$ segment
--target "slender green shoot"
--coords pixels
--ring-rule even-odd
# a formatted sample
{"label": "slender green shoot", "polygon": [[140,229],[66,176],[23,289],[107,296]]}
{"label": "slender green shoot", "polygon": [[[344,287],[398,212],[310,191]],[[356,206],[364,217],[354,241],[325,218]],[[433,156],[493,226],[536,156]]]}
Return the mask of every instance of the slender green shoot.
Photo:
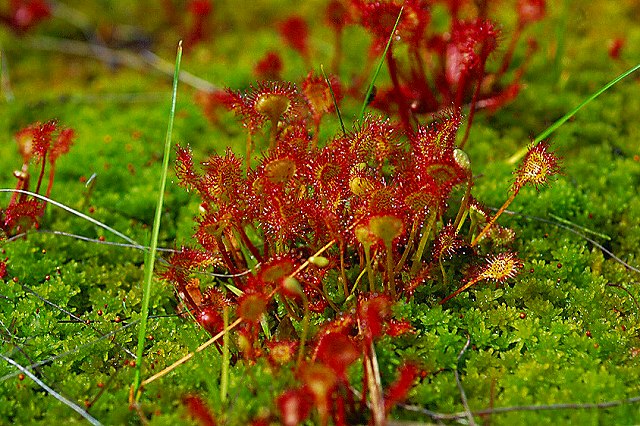
{"label": "slender green shoot", "polygon": [[584,232],[601,238],[610,242],[612,238],[605,234],[597,232],[587,228],[574,223],[568,220],[550,213],[549,214],[550,217],[559,222],[572,227],[580,230]]}
{"label": "slender green shoot", "polygon": [[[534,145],[546,138],[576,114],[580,110],[594,100],[600,95],[605,92],[620,81],[639,69],[640,69],[640,64],[637,65],[610,81],[610,82],[598,90],[573,109],[566,114],[542,132],[534,139],[533,143]],[[506,161],[510,164],[514,164],[520,160],[526,153],[529,147],[525,146]]]}
{"label": "slender green shoot", "polygon": [[[221,374],[220,395],[222,404],[225,404],[227,400],[228,387],[229,381],[230,353],[230,348],[229,333],[224,333],[223,338],[222,359]],[[223,310],[223,315],[224,329],[227,329],[229,326],[229,307],[224,305]]]}
{"label": "slender green shoot", "polygon": [[390,47],[397,27],[400,21],[404,8],[404,6],[401,8],[384,50],[382,54],[379,62],[376,68],[371,82],[365,95],[359,118],[361,121],[364,116],[364,114],[369,102],[369,98],[373,90],[377,77],[380,72],[385,60],[388,51]]}
{"label": "slender green shoot", "polygon": [[337,101],[335,94],[330,81],[325,73],[323,65],[320,66],[321,72],[328,86],[332,99],[344,136],[347,133],[345,127],[341,114]]}
{"label": "slender green shoot", "polygon": [[19,364],[12,359],[0,353],[0,358],[1,358],[11,365],[15,367],[24,374],[45,390],[49,394],[76,412],[87,420],[91,424],[97,426],[103,425],[102,423],[92,416],[84,409],[72,401],[63,396],[47,385],[32,372],[27,368]]}
{"label": "slender green shoot", "polygon": [[143,361],[143,354],[146,337],[148,315],[150,302],[151,288],[156,253],[158,242],[159,230],[168,170],[173,126],[175,115],[178,82],[179,80],[179,72],[182,54],[182,40],[178,44],[173,82],[172,99],[168,125],[166,134],[161,176],[160,184],[150,244],[150,249],[145,259],[143,297],[142,301],[140,325],[138,336],[138,343],[136,355],[136,368],[134,380],[134,392],[137,401],[140,395],[139,390],[141,382],[141,373]]}
{"label": "slender green shoot", "polygon": [[563,0],[561,9],[556,26],[555,36],[556,46],[556,50],[553,62],[554,78],[554,83],[557,84],[560,80],[562,69],[562,63],[566,50],[566,36],[568,21],[568,16],[571,9],[571,0]]}

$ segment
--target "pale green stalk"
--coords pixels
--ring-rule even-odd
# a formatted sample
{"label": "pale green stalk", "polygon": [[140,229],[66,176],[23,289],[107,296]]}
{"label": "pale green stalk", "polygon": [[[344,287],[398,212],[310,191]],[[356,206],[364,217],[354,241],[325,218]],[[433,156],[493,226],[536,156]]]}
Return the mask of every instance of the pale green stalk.
{"label": "pale green stalk", "polygon": [[372,80],[365,95],[359,118],[362,119],[368,104],[369,98],[373,90],[377,77],[380,72],[385,60],[388,51],[390,47],[397,27],[400,21],[403,11],[404,7],[401,8],[389,38],[383,53],[382,54],[379,62],[374,73]]}
{"label": "pale green stalk", "polygon": [[161,175],[159,192],[156,207],[150,244],[150,249],[145,258],[144,279],[143,297],[142,301],[140,325],[138,336],[138,343],[136,355],[136,368],[134,382],[134,392],[137,401],[140,395],[139,390],[141,382],[141,373],[143,361],[143,355],[146,336],[148,315],[149,309],[155,257],[158,243],[159,231],[166,184],[171,146],[171,141],[175,112],[179,74],[182,52],[182,40],[178,45],[173,82],[172,99],[168,125],[166,134]]}
{"label": "pale green stalk", "polygon": [[320,69],[321,67],[321,72],[328,86],[337,115],[344,135],[347,133],[345,127],[339,108],[335,94],[330,81],[325,73],[323,66],[321,64]]}
{"label": "pale green stalk", "polygon": [[[221,402],[226,404],[228,390],[229,376],[229,372],[230,362],[229,333],[225,333],[223,336],[222,361],[221,372],[221,382],[220,386],[221,398]],[[229,326],[229,307],[224,305],[223,310],[223,315],[224,329],[227,329]]]}
{"label": "pale green stalk", "polygon": [[[576,107],[563,116],[537,136],[532,143],[534,145],[546,138],[572,117],[580,110],[594,100],[600,95],[619,82],[640,68],[640,64],[638,64],[620,75],[598,90]],[[527,153],[529,146],[524,147],[506,161],[510,164],[515,164]]]}

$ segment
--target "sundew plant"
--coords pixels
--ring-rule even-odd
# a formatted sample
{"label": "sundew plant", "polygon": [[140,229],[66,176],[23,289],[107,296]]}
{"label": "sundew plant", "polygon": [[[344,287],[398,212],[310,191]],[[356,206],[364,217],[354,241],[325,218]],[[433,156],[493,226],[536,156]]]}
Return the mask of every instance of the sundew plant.
{"label": "sundew plant", "polygon": [[640,33],[634,2],[549,3],[541,0],[460,1],[328,0],[236,3],[201,0],[125,3],[17,0],[0,7],[2,182],[0,193],[0,423],[25,424],[81,423],[100,424],[303,425],[477,423],[510,424],[571,423],[633,424],[640,421],[638,262],[640,242],[640,184],[638,52]]}

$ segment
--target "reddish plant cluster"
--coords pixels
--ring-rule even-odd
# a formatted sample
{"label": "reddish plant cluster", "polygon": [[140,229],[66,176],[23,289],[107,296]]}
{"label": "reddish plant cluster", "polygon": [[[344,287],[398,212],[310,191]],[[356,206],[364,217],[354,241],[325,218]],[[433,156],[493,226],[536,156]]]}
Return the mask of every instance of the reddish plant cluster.
{"label": "reddish plant cluster", "polygon": [[[515,5],[517,19],[506,48],[494,67],[487,64],[495,59],[502,36],[499,24],[490,19],[489,12],[496,0],[479,2],[430,0],[331,0],[325,10],[325,23],[335,31],[335,54],[332,66],[333,72],[338,73],[342,54],[342,35],[346,25],[356,25],[364,28],[372,36],[368,66],[363,67],[364,76],[368,75],[375,61],[381,56],[394,28],[396,18],[400,19],[385,59],[391,82],[391,86],[379,88],[371,105],[389,114],[397,114],[407,132],[412,132],[416,127],[419,116],[438,112],[451,107],[460,108],[470,104],[469,126],[476,110],[481,108],[498,109],[516,96],[521,88],[521,79],[528,61],[521,62],[515,70],[511,70],[514,54],[525,29],[545,17],[545,0],[519,0]],[[301,17],[293,16],[279,27],[285,41],[308,60],[309,54],[308,31]],[[355,80],[348,92],[361,95],[363,78]],[[537,47],[535,41],[529,39],[526,59]]]}
{"label": "reddish plant cluster", "polygon": [[[57,121],[53,120],[45,123],[34,123],[16,133],[15,137],[23,162],[21,169],[14,171],[14,175],[18,180],[15,190],[32,191],[40,195],[48,164],[49,168],[47,187],[44,195],[49,198],[54,181],[56,163],[60,156],[68,152],[73,142],[74,130],[60,127]],[[38,227],[39,218],[44,214],[46,203],[25,193],[14,192],[7,207],[0,210],[0,228],[5,236],[10,236],[22,233],[33,227]],[[31,164],[35,164],[39,168],[38,177],[34,187],[32,187],[31,176],[29,169]]]}
{"label": "reddish plant cluster", "polygon": [[43,0],[10,0],[8,10],[4,10],[0,11],[0,21],[17,33],[21,34],[26,32],[37,25],[41,21],[48,19],[51,15],[51,9],[49,4]]}
{"label": "reddish plant cluster", "polygon": [[184,36],[184,45],[185,49],[190,49],[200,43],[210,40],[213,34],[213,25],[212,18],[214,14],[214,3],[210,0],[190,0],[184,4],[186,2],[178,2],[178,6],[174,0],[162,0],[161,5],[164,11],[165,18],[168,24],[177,27]]}
{"label": "reddish plant cluster", "polygon": [[[273,368],[293,368],[297,382],[276,401],[283,424],[297,424],[315,411],[320,424],[360,422],[368,404],[374,424],[380,424],[392,406],[406,397],[419,369],[410,363],[402,369],[397,382],[382,392],[373,343],[382,336],[397,336],[411,332],[411,324],[392,315],[393,304],[400,298],[411,298],[420,288],[427,301],[432,288],[460,288],[442,303],[480,281],[491,280],[501,283],[515,276],[523,264],[508,247],[515,233],[495,224],[488,212],[472,196],[473,177],[468,156],[455,145],[462,116],[456,108],[439,115],[434,124],[409,132],[399,123],[370,115],[320,148],[316,145],[321,117],[332,109],[328,83],[310,74],[299,89],[291,83],[260,82],[245,92],[228,91],[221,101],[241,119],[248,136],[246,163],[229,149],[225,154],[211,156],[197,168],[189,148],[177,147],[176,172],[182,186],[196,193],[202,201],[194,235],[198,248],[186,248],[170,257],[164,277],[175,285],[181,303],[211,335],[219,334],[234,317],[244,320],[235,332],[238,354],[250,363],[266,356]],[[557,159],[544,143],[532,147],[516,174],[514,195],[526,182],[539,186],[558,170]],[[363,364],[363,394],[357,397],[347,371],[357,360]],[[213,270],[227,275],[213,286],[203,284],[199,273]],[[256,141],[269,146],[255,159],[251,154]]]}

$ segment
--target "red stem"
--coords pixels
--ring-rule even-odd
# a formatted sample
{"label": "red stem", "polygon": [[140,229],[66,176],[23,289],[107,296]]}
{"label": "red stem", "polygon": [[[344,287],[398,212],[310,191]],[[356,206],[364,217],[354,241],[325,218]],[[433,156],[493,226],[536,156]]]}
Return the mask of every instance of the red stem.
{"label": "red stem", "polygon": [[521,35],[522,31],[524,27],[520,21],[519,21],[511,39],[508,47],[503,59],[501,66],[496,74],[496,82],[500,79],[508,69],[511,63],[512,58],[518,41]]}
{"label": "red stem", "polygon": [[39,193],[45,170],[46,164],[46,151],[42,158],[42,164],[40,172],[35,190],[35,193]]}
{"label": "red stem", "polygon": [[460,149],[463,149],[468,139],[470,131],[473,121],[476,110],[476,106],[477,102],[485,75],[486,57],[485,55],[482,62],[482,66],[480,70],[480,74],[477,83],[471,102],[469,116],[463,139],[460,144]]}
{"label": "red stem", "polygon": [[55,166],[52,162],[49,174],[48,184],[46,192],[46,197],[49,198],[52,190],[54,180],[55,172]]}
{"label": "red stem", "polygon": [[258,250],[248,237],[242,226],[240,224],[235,228],[238,229],[239,234],[242,241],[251,253],[258,261],[258,262],[262,262],[263,260],[262,256]]}

